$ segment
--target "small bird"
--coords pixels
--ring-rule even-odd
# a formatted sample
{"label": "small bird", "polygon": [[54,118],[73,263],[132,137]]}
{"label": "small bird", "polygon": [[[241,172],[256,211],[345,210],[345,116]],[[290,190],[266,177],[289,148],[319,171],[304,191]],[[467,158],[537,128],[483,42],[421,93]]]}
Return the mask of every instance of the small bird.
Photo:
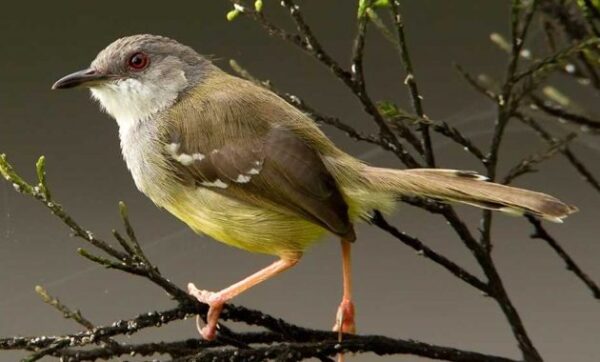
{"label": "small bird", "polygon": [[226,244],[252,252],[273,255],[280,258],[269,266],[218,292],[200,290],[190,283],[187,290],[200,301],[209,305],[206,325],[198,330],[207,341],[215,338],[219,315],[225,303],[250,288],[294,266],[309,246],[327,232],[340,238],[342,251],[343,296],[337,312],[334,330],[343,333],[355,333],[351,275],[351,244],[356,238],[354,223],[368,218],[372,210],[391,212],[398,197],[406,195],[424,197],[446,202],[456,202],[518,215],[528,214],[558,223],[576,209],[549,195],[493,183],[475,172],[444,169],[412,169],[400,170],[372,167],[336,147],[309,117],[272,92],[243,79],[227,74],[191,48],[167,37],[144,34],[120,38],[101,51],[88,68],[63,77],[51,89],[87,87],[104,110],[117,121],[123,157],[138,189],[150,198],[156,205],[169,211],[196,232],[205,234]]}

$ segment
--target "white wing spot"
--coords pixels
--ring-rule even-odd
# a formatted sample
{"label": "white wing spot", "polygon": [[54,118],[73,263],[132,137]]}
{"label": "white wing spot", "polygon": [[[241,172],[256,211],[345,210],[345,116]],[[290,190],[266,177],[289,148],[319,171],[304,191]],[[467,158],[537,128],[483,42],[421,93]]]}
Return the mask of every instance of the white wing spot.
{"label": "white wing spot", "polygon": [[174,154],[175,156],[180,146],[180,144],[178,143],[171,143],[166,145],[165,144],[165,148],[168,153],[173,156]]}
{"label": "white wing spot", "polygon": [[177,155],[174,157],[176,161],[177,161],[183,165],[185,166],[189,166],[194,160],[192,156],[188,154],[183,153],[178,155]]}
{"label": "white wing spot", "polygon": [[203,160],[205,157],[206,156],[201,153],[196,153],[192,154],[193,161],[194,160],[200,161]]}
{"label": "white wing spot", "polygon": [[240,174],[235,181],[235,182],[240,183],[246,183],[250,181],[251,180],[251,176]]}
{"label": "white wing spot", "polygon": [[195,153],[191,155],[184,153],[179,154],[178,152],[180,147],[180,143],[172,143],[165,145],[165,149],[173,159],[185,166],[189,166],[195,161],[200,161],[206,157],[201,153]]}
{"label": "white wing spot", "polygon": [[211,187],[223,188],[224,189],[228,187],[228,185],[219,179],[217,179],[213,182],[209,182],[205,181],[206,182],[201,182],[201,185]]}
{"label": "white wing spot", "polygon": [[250,169],[250,170],[246,172],[246,174],[251,175],[258,175],[260,172],[260,170],[256,168],[254,168]]}

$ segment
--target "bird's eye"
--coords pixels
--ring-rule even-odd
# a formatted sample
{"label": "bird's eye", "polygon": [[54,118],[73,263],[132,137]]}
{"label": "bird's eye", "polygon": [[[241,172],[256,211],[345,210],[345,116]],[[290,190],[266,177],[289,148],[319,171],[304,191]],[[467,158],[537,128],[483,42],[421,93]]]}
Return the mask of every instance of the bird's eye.
{"label": "bird's eye", "polygon": [[129,58],[128,62],[128,66],[133,69],[136,70],[141,70],[147,67],[149,63],[149,59],[147,55],[145,53],[139,52],[134,54]]}

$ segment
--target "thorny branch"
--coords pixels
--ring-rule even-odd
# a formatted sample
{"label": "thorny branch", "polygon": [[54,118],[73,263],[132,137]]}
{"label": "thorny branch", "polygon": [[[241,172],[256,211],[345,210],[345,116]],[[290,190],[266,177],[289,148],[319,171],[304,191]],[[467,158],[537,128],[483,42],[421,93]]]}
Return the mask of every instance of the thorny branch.
{"label": "thorny branch", "polygon": [[[600,183],[581,159],[572,152],[570,144],[577,134],[555,136],[529,114],[529,101],[548,116],[561,118],[591,130],[597,130],[596,120],[545,100],[534,93],[555,72],[590,80],[598,91],[598,43],[593,22],[600,19],[595,8],[581,16],[579,8],[557,0],[511,1],[510,41],[503,48],[510,54],[503,82],[494,87],[456,66],[468,83],[497,105],[497,117],[489,149],[484,151],[451,124],[430,119],[425,115],[414,71],[401,14],[401,3],[396,0],[359,0],[357,26],[350,61],[350,68],[346,69],[326,51],[302,14],[300,6],[292,0],[281,1],[296,27],[296,33],[289,32],[278,26],[264,14],[262,0],[256,1],[253,7],[243,0],[230,0],[234,5],[232,20],[240,13],[257,22],[270,35],[291,43],[332,71],[333,76],[347,86],[377,127],[377,134],[364,134],[337,117],[321,113],[298,96],[276,89],[270,82],[259,80],[233,61],[229,64],[239,75],[273,91],[318,122],[335,127],[354,139],[374,144],[393,153],[408,167],[422,167],[421,163],[405,148],[409,144],[426,166],[435,166],[430,130],[446,137],[480,161],[492,179],[497,178],[501,147],[507,125],[513,119],[518,119],[549,145],[546,151],[524,156],[502,179],[506,183],[531,172],[556,154],[562,154],[585,180],[600,194]],[[112,230],[120,249],[100,239],[79,224],[53,199],[47,184],[43,156],[36,165],[38,181],[36,185],[27,184],[2,154],[0,158],[0,173],[20,192],[40,201],[68,226],[75,235],[107,256],[97,255],[80,248],[79,254],[93,262],[148,279],[173,297],[176,306],[169,310],[145,313],[104,326],[97,326],[50,295],[41,287],[36,288],[43,300],[84,327],[85,331],[61,336],[21,337],[0,338],[0,349],[24,350],[31,353],[24,361],[34,361],[50,355],[66,361],[87,361],[116,358],[129,354],[169,356],[173,361],[240,361],[269,359],[294,361],[314,357],[324,361],[341,352],[388,354],[406,354],[451,361],[514,361],[506,358],[408,340],[393,339],[383,336],[345,336],[343,342],[339,342],[337,333],[302,328],[261,312],[227,304],[221,316],[223,321],[234,321],[261,328],[261,331],[238,333],[220,324],[218,339],[212,343],[194,339],[171,342],[131,344],[117,342],[113,337],[134,334],[142,330],[182,320],[197,314],[204,315],[208,309],[162,275],[146,256],[137,240],[124,204],[118,205],[126,234]],[[402,201],[443,217],[476,260],[483,273],[483,279],[430,247],[427,243],[389,224],[378,211],[374,212],[371,222],[464,282],[492,298],[503,312],[526,362],[542,362],[542,357],[534,346],[516,309],[505,289],[492,256],[492,216],[484,211],[478,240],[452,207],[431,200],[405,197]],[[392,102],[374,100],[368,92],[363,63],[368,28],[374,25],[399,53],[414,114],[405,111]],[[525,47],[529,30],[539,10],[559,22],[570,43],[562,47],[547,18],[545,28],[552,52],[543,58],[533,58]],[[535,231],[532,237],[544,240],[596,297],[600,299],[599,287],[575,262],[537,219],[527,216]],[[387,25],[377,13],[386,9],[392,16],[391,25]],[[564,64],[583,63],[583,70],[563,71]],[[592,1],[585,0],[588,9]]]}

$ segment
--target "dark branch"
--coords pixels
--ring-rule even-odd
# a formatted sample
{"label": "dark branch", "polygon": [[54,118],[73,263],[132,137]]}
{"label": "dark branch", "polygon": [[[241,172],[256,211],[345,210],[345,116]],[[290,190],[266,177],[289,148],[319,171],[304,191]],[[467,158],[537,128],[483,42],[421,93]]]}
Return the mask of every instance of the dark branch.
{"label": "dark branch", "polygon": [[557,153],[564,149],[578,134],[572,133],[561,140],[552,143],[545,151],[528,156],[512,167],[502,181],[503,184],[509,184],[517,178],[529,173],[535,172],[537,171],[535,167],[541,163],[553,157]]}
{"label": "dark branch", "polygon": [[528,215],[527,218],[534,228],[534,232],[531,236],[531,238],[544,240],[557,254],[565,262],[567,269],[573,272],[588,288],[596,299],[600,299],[600,289],[596,283],[585,273],[581,269],[565,250],[561,246],[557,240],[549,234],[540,221],[534,217]]}
{"label": "dark branch", "polygon": [[[588,182],[594,189],[600,193],[600,182],[591,172],[588,168],[573,152],[569,147],[564,147],[566,148],[559,150],[582,177],[584,181]],[[515,114],[519,120],[533,129],[539,137],[545,140],[548,144],[553,145],[557,143],[558,139],[553,136],[537,122],[532,118],[519,112]]]}
{"label": "dark branch", "polygon": [[250,350],[235,350],[231,349],[219,350],[207,350],[193,356],[176,359],[170,362],[193,362],[226,361],[237,362],[259,360],[294,361],[298,361],[317,356],[321,354],[332,356],[342,352],[350,352],[359,353],[372,352],[378,355],[403,354],[409,354],[439,360],[462,362],[517,362],[510,359],[459,350],[451,348],[435,346],[424,343],[394,339],[381,336],[349,336],[341,342],[333,340],[308,342],[304,343],[288,343],[275,346],[257,348]]}
{"label": "dark branch", "polygon": [[[422,104],[422,97],[419,92],[411,59],[409,52],[404,29],[404,25],[400,11],[400,1],[394,0],[389,3],[398,36],[398,42],[402,64],[407,75],[404,82],[408,87],[411,98],[413,110],[419,118],[427,118],[424,112]],[[432,146],[431,138],[429,132],[429,125],[425,123],[420,123],[419,128],[422,136],[426,159],[428,167],[435,167],[435,159]]]}
{"label": "dark branch", "polygon": [[388,223],[379,211],[375,211],[369,222],[377,226],[402,242],[406,245],[416,250],[418,254],[428,258],[440,265],[457,277],[465,282],[478,289],[485,294],[489,294],[489,290],[488,285],[477,277],[467,271],[462,267],[430,248],[418,239],[398,230],[398,229]]}
{"label": "dark branch", "polygon": [[[387,123],[378,111],[376,106],[365,91],[360,89],[359,85],[355,81],[351,73],[343,69],[329,54],[325,52],[310,28],[309,28],[300,12],[300,7],[290,0],[284,0],[280,3],[287,8],[299,31],[300,35],[293,36],[269,22],[262,14],[245,7],[243,14],[250,17],[261,25],[271,34],[279,37],[290,42],[311,55],[332,71],[336,77],[344,83],[360,101],[366,113],[371,115],[376,124],[378,125],[381,137],[385,142],[390,144],[394,153],[401,159],[403,163],[409,167],[419,167],[419,164],[405,148],[392,131]],[[233,3],[239,6],[243,6],[239,0],[229,0]]]}
{"label": "dark branch", "polygon": [[572,113],[551,102],[544,100],[532,94],[530,97],[532,101],[539,109],[552,116],[558,117],[564,120],[583,127],[596,132],[600,132],[600,121],[594,120],[579,114]]}

